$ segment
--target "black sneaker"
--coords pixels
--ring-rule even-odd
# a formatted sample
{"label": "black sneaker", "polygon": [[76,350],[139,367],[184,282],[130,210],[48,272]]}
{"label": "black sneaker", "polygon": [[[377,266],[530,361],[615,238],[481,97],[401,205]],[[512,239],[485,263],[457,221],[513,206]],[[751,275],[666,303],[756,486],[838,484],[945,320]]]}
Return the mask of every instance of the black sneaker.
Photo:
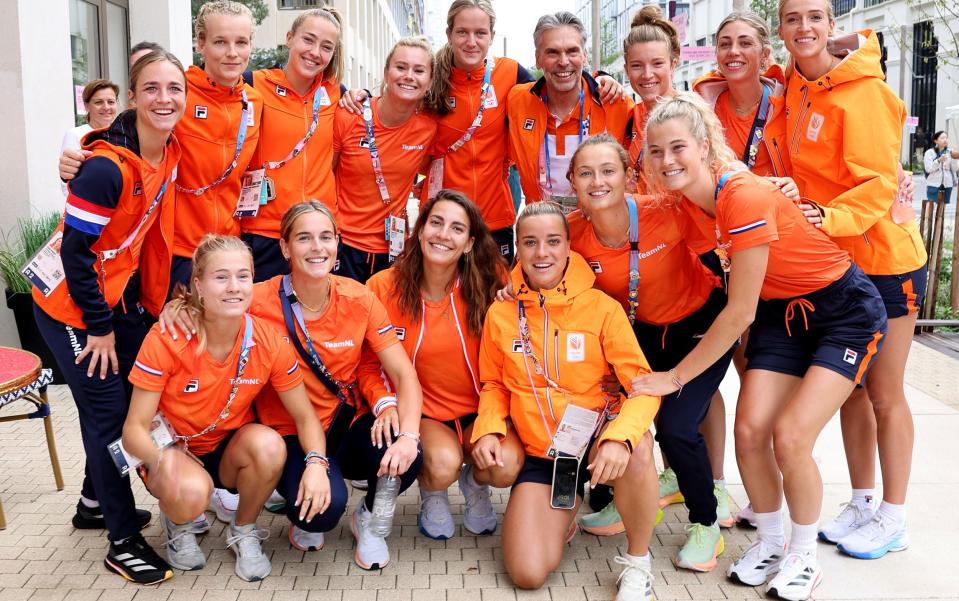
{"label": "black sneaker", "polygon": [[[74,528],[79,529],[106,529],[101,507],[91,508],[84,505],[82,501],[78,501],[75,515],[73,516],[72,521]],[[136,509],[136,517],[138,525],[141,530],[149,524],[152,518],[152,514],[148,510]]]}
{"label": "black sneaker", "polygon": [[107,569],[118,574],[127,580],[136,583],[146,585],[156,584],[173,577],[173,571],[169,564],[152,549],[140,534],[136,534],[119,542],[111,542],[107,556],[103,562]]}

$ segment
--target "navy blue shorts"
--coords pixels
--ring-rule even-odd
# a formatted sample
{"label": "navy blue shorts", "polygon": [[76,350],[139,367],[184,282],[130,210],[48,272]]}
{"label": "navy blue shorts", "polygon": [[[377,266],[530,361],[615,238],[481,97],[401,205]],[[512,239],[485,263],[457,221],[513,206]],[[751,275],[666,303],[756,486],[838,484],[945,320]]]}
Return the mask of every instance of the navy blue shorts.
{"label": "navy blue shorts", "polygon": [[424,417],[437,421],[452,430],[456,433],[461,445],[464,443],[463,433],[474,423],[478,416],[478,413],[472,413],[450,420],[436,420],[428,416],[424,415]]}
{"label": "navy blue shorts", "polygon": [[225,451],[237,430],[231,430],[215,449],[210,452],[203,455],[196,456],[212,479],[215,488],[225,489],[237,495],[237,489],[224,486],[219,475],[219,470],[223,457]]}
{"label": "navy blue shorts", "polygon": [[811,365],[817,365],[839,373],[859,385],[863,383],[869,367],[879,350],[887,329],[887,319],[882,300],[870,279],[856,266],[852,266],[840,279],[813,293],[791,299],[760,300],[757,309],[756,318],[751,327],[746,350],[747,369],[760,369],[802,377]]}
{"label": "navy blue shorts", "polygon": [[515,255],[514,232],[512,225],[508,227],[492,230],[491,235],[499,252],[504,258],[509,266],[512,265]]}
{"label": "navy blue shorts", "polygon": [[251,250],[254,262],[254,282],[261,282],[271,279],[277,275],[285,275],[290,273],[289,261],[283,255],[278,239],[250,233],[245,233],[240,236]]}
{"label": "navy blue shorts", "polygon": [[925,296],[927,284],[927,267],[924,265],[917,270],[900,275],[868,276],[877,289],[885,306],[888,318],[892,319],[918,313]]}
{"label": "navy blue shorts", "polygon": [[[334,274],[350,278],[364,285],[373,274],[391,267],[393,261],[389,258],[389,253],[374,253],[352,247],[341,240],[338,245],[337,258],[333,272]],[[408,243],[414,243],[411,239]]]}
{"label": "navy blue shorts", "polygon": [[[526,455],[520,472],[512,485],[511,489],[524,482],[540,483],[548,486],[552,486],[554,459]],[[576,491],[581,500],[584,495],[583,485],[590,480],[591,474],[587,469],[591,452],[596,440],[595,438],[588,446],[581,461],[577,477]]]}

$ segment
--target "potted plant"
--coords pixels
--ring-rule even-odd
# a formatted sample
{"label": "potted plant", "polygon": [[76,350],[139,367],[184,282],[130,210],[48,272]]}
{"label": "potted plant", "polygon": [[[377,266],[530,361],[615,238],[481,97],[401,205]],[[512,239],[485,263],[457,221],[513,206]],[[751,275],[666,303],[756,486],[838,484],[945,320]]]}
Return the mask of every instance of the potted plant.
{"label": "potted plant", "polygon": [[61,213],[49,213],[42,215],[18,220],[17,236],[0,247],[0,274],[6,287],[5,293],[7,306],[13,311],[22,349],[35,353],[40,358],[44,366],[53,369],[54,383],[61,384],[65,382],[52,354],[47,347],[36,325],[33,312],[32,285],[20,272],[23,266],[43,245],[55,230],[61,217]]}

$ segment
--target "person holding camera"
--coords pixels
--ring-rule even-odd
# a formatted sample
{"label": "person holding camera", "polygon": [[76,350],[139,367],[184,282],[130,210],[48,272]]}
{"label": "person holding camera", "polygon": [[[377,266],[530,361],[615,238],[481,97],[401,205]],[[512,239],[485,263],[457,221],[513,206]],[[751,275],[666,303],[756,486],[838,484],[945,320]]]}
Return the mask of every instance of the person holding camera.
{"label": "person holding camera", "polygon": [[926,150],[923,159],[926,175],[927,193],[926,202],[934,202],[938,200],[940,192],[942,193],[944,202],[949,203],[957,180],[959,169],[959,151],[950,149],[948,136],[945,131],[940,130],[933,135],[933,147]]}

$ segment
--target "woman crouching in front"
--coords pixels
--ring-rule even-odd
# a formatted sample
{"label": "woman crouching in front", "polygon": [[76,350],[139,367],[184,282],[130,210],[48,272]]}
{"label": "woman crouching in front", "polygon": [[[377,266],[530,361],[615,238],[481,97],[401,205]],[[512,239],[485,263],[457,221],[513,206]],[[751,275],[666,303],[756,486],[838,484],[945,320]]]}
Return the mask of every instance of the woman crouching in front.
{"label": "woman crouching in front", "polygon": [[[134,390],[122,440],[127,451],[144,461],[140,471],[149,491],[158,499],[167,538],[169,564],[184,570],[202,569],[206,560],[196,541],[193,519],[205,510],[215,485],[241,495],[233,523],[226,530],[226,543],[236,555],[235,573],[245,581],[258,581],[269,575],[272,565],[259,544],[268,534],[256,528],[255,519],[279,479],[287,455],[281,436],[268,427],[253,422],[252,399],[268,382],[276,390],[296,424],[301,446],[309,450],[296,501],[308,520],[325,510],[331,499],[323,431],[307,397],[298,360],[292,348],[272,326],[247,314],[253,291],[252,254],[239,238],[207,235],[194,253],[190,292],[179,289],[177,302],[193,317],[198,336],[173,338],[154,326],[143,343],[130,377]],[[159,410],[173,428],[175,445],[158,449],[151,438],[151,423]]]}
{"label": "woman crouching in front", "polygon": [[645,395],[623,401],[616,419],[607,423],[607,418],[621,399],[605,396],[599,381],[613,369],[622,384],[649,369],[620,304],[605,294],[592,288],[595,275],[582,257],[570,251],[569,227],[559,205],[543,202],[527,205],[516,224],[519,263],[510,274],[516,301],[493,303],[486,317],[480,351],[480,373],[482,388],[472,437],[475,460],[501,457],[501,446],[509,427],[515,428],[527,456],[513,487],[504,517],[502,540],[506,570],[517,587],[531,589],[541,587],[550,573],[560,565],[565,543],[573,533],[583,482],[612,484],[628,538],[627,554],[615,560],[624,566],[617,597],[620,601],[652,599],[652,579],[648,546],[657,512],[658,486],[652,455],[652,439],[648,431],[661,399]]}

